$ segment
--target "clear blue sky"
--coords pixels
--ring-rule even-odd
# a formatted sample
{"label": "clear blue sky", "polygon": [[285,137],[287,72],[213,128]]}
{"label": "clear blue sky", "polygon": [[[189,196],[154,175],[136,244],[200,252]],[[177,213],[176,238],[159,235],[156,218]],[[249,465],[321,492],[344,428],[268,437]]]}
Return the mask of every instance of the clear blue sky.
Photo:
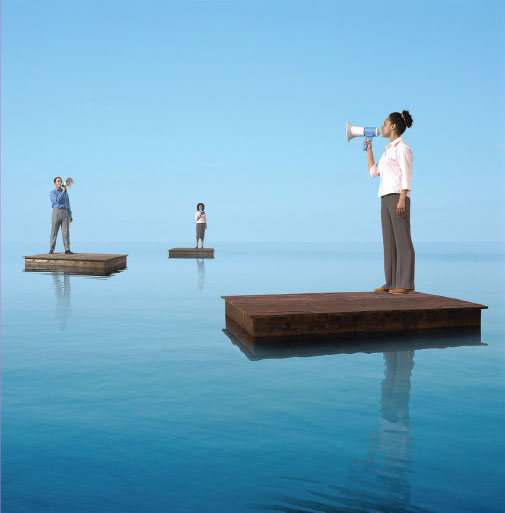
{"label": "clear blue sky", "polygon": [[[504,1],[295,1],[43,0],[2,0],[2,236],[5,241],[41,241],[41,251],[48,244],[50,225],[49,193],[54,175],[72,176],[76,183],[70,194],[75,220],[71,228],[72,248],[78,252],[79,241],[193,241],[195,204],[203,200],[209,217],[208,245],[213,241],[373,241],[381,238],[377,179],[369,178],[360,140],[345,141],[345,123],[380,125],[390,111],[409,109],[415,121],[404,137],[414,151],[412,221],[414,241],[503,241],[505,209],[505,5]],[[387,140],[379,139],[374,145],[377,160]]]}

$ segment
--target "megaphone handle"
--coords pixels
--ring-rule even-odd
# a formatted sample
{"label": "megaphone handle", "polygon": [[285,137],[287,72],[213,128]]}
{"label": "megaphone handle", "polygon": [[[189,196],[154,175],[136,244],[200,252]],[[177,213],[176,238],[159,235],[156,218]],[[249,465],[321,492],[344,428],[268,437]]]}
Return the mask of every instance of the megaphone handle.
{"label": "megaphone handle", "polygon": [[366,151],[368,148],[369,143],[369,139],[367,138],[366,138],[363,145],[363,151]]}

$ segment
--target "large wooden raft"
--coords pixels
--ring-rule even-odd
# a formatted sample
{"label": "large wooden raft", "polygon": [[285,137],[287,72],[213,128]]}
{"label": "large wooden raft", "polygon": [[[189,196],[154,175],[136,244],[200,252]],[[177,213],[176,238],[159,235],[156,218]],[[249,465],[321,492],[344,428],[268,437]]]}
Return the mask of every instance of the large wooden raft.
{"label": "large wooden raft", "polygon": [[349,293],[324,293],[224,296],[226,317],[256,340],[298,336],[361,333],[408,332],[417,330],[468,327],[479,327],[481,322],[481,310],[488,308],[483,305],[446,297],[421,293],[402,295],[366,292],[351,292]]}
{"label": "large wooden raft", "polygon": [[55,253],[53,254],[42,254],[25,256],[25,271],[51,271],[55,270],[60,271],[79,274],[108,275],[119,270],[125,269],[127,264],[127,254],[105,254],[83,253],[76,253],[68,255],[64,253]]}
{"label": "large wooden raft", "polygon": [[169,251],[169,258],[214,258],[214,248],[170,248]]}

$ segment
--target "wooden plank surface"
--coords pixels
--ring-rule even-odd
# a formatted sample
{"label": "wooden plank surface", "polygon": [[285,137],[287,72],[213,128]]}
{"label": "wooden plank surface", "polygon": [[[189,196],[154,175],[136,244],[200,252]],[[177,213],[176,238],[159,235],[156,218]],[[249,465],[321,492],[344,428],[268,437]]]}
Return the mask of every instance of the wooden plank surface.
{"label": "wooden plank surface", "polygon": [[344,292],[342,293],[318,293],[224,296],[225,304],[229,304],[253,317],[284,315],[290,314],[359,312],[378,311],[407,311],[432,309],[477,308],[484,309],[488,307],[486,306],[457,299],[417,292],[413,294],[397,295],[386,293],[358,292]]}
{"label": "wooden plank surface", "polygon": [[57,253],[51,254],[47,253],[45,254],[41,254],[24,256],[23,258],[31,260],[54,260],[77,261],[105,262],[109,260],[116,259],[120,257],[128,257],[124,254],[106,254],[84,253],[64,254],[66,253]]}
{"label": "wooden plank surface", "polygon": [[404,295],[393,295],[385,293],[353,292],[349,293],[320,293],[242,296],[223,296],[225,303],[225,315],[253,337],[271,337],[294,336],[309,334],[328,334],[370,332],[388,332],[480,326],[481,320],[481,310],[487,308],[483,305],[446,297],[420,293]]}

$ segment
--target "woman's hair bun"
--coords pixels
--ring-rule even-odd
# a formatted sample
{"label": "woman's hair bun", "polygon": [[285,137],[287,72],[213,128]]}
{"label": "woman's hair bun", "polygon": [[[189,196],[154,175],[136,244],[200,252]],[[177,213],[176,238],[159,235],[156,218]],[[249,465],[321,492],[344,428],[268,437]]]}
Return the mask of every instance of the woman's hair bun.
{"label": "woman's hair bun", "polygon": [[413,123],[413,119],[409,112],[410,111],[404,110],[402,112],[402,116],[404,120],[407,127],[409,128],[411,127]]}
{"label": "woman's hair bun", "polygon": [[404,133],[407,127],[411,127],[413,123],[412,117],[408,110],[403,110],[402,113],[398,112],[394,112],[389,115],[389,119],[392,124],[396,125],[396,132],[400,135]]}

